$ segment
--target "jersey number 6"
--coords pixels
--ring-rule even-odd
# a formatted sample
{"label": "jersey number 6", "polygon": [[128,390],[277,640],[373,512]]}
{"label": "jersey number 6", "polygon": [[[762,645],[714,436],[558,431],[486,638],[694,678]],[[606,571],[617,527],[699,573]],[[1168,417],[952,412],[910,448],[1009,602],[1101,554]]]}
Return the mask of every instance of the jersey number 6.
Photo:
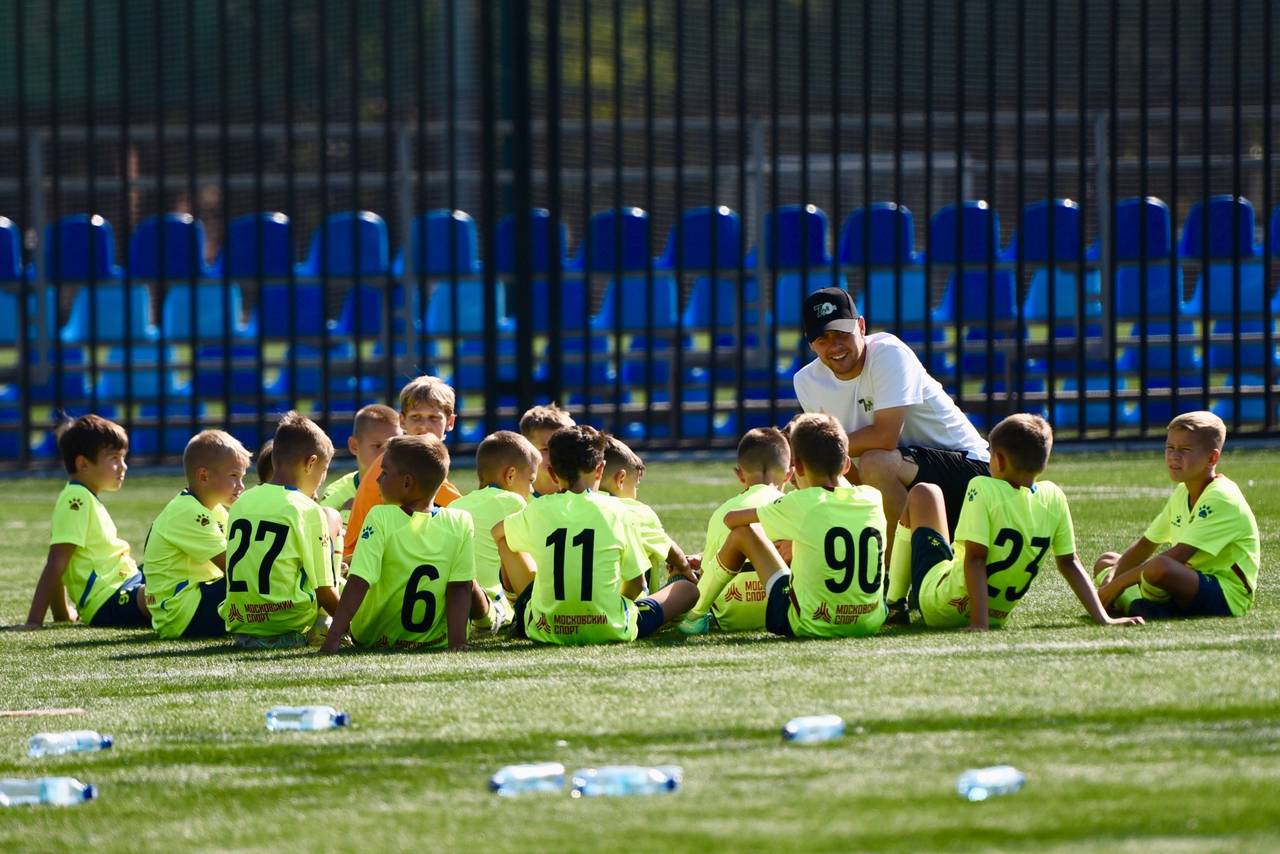
{"label": "jersey number 6", "polygon": [[[441,577],[437,568],[431,565],[420,565],[414,569],[407,582],[401,610],[401,624],[406,631],[419,633],[428,631],[435,620],[437,607],[436,598],[430,591],[420,588],[424,578],[430,581],[436,581]],[[424,602],[424,611],[421,620],[414,620],[413,615],[418,601]]]}

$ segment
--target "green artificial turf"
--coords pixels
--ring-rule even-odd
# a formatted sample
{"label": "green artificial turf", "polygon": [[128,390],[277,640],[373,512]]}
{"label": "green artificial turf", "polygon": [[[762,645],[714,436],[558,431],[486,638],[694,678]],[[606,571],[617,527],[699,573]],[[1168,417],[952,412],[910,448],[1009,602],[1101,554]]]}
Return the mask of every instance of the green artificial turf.
{"label": "green artificial turf", "polygon": [[[80,807],[0,809],[0,850],[229,850],[287,851],[708,850],[1276,850],[1280,845],[1280,681],[1280,599],[1273,576],[1280,523],[1280,468],[1266,450],[1226,454],[1221,469],[1241,483],[1261,525],[1264,557],[1257,606],[1247,617],[1111,629],[1094,627],[1057,573],[1042,573],[1005,628],[985,635],[898,628],[866,640],[791,642],[758,634],[685,639],[670,629],[652,641],[606,648],[552,649],[482,638],[468,654],[357,652],[322,659],[306,651],[243,653],[222,642],[159,642],[146,633],[61,627],[30,634],[0,633],[0,709],[80,706],[87,712],[74,717],[0,718],[0,776],[73,775],[100,786],[100,800]],[[1085,563],[1139,535],[1170,489],[1159,452],[1058,456],[1047,476],[1063,485],[1072,503],[1080,552]],[[680,764],[686,773],[684,790],[672,796],[576,801],[565,795],[501,799],[487,792],[487,776],[504,764],[552,759],[572,768],[601,763]],[[0,623],[22,621],[47,547],[49,510],[61,481],[34,479],[0,481]],[[651,464],[641,489],[686,551],[699,551],[709,511],[736,488],[729,462]],[[122,534],[139,550],[149,522],[180,484],[176,477],[130,475],[122,492],[105,498]],[[277,703],[330,703],[352,714],[351,728],[323,733],[267,733],[262,712]],[[116,737],[112,751],[37,761],[25,758],[25,739],[38,730],[92,727]],[[955,776],[966,768],[1008,762],[1026,771],[1028,782],[1019,794],[972,805],[955,796]],[[812,747],[783,744],[777,731],[791,715],[836,712],[850,724],[845,739]]]}

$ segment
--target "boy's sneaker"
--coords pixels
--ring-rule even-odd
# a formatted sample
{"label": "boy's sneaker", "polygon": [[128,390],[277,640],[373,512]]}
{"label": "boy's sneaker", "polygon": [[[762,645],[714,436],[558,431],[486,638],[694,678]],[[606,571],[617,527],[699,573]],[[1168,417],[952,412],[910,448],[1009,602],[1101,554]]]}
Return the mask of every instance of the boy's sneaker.
{"label": "boy's sneaker", "polygon": [[682,634],[689,635],[705,635],[710,632],[711,618],[710,612],[694,619],[687,619],[680,622],[677,627]]}
{"label": "boy's sneaker", "polygon": [[907,600],[905,599],[899,599],[893,601],[887,602],[888,613],[884,622],[887,625],[909,625],[911,621]]}
{"label": "boy's sneaker", "polygon": [[504,596],[490,599],[489,620],[488,632],[496,633],[511,622],[512,610]]}

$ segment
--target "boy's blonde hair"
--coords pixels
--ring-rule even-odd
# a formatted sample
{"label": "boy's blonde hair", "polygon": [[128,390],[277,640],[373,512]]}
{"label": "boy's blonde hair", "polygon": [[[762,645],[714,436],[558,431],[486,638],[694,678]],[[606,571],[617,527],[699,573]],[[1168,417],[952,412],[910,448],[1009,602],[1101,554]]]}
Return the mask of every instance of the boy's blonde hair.
{"label": "boy's blonde hair", "polygon": [[998,451],[1004,454],[1013,468],[1022,473],[1038,474],[1046,468],[1052,450],[1053,438],[1052,428],[1043,417],[1029,413],[1018,413],[1006,417],[989,432],[988,440],[993,452]]}
{"label": "boy's blonde hair", "polygon": [[1202,410],[1189,412],[1178,415],[1168,424],[1167,431],[1181,430],[1191,434],[1196,442],[1204,449],[1221,451],[1225,445],[1226,429],[1223,419],[1211,412]]}
{"label": "boy's blonde hair", "polygon": [[234,460],[247,468],[251,460],[251,456],[238,439],[223,430],[209,429],[198,433],[189,440],[183,452],[183,467],[188,484],[195,480],[198,469],[211,467],[225,461]]}
{"label": "boy's blonde hair", "polygon": [[400,413],[405,414],[416,407],[425,405],[434,407],[442,411],[449,417],[455,414],[456,396],[454,389],[437,376],[423,375],[412,380],[402,388],[399,398]]}
{"label": "boy's blonde hair", "polygon": [[620,469],[626,470],[628,474],[638,478],[643,477],[645,470],[645,465],[641,458],[627,445],[612,435],[607,435],[604,456],[605,466],[602,477],[609,478]]}
{"label": "boy's blonde hair", "polygon": [[429,434],[417,435],[402,435],[390,438],[385,448],[384,455],[396,469],[413,476],[425,495],[434,496],[449,474],[450,456],[444,443],[436,436]]}
{"label": "boy's blonde hair", "polygon": [[127,451],[129,447],[128,437],[123,427],[113,421],[94,414],[88,414],[72,419],[63,419],[54,430],[57,446],[65,468],[69,474],[76,474],[76,459],[82,455],[91,462],[95,462],[102,451]]}
{"label": "boy's blonde hair", "polygon": [[535,432],[546,429],[556,430],[565,427],[575,426],[575,421],[567,411],[553,403],[546,405],[534,406],[525,412],[520,419],[518,427],[520,433],[527,439],[531,439]]}
{"label": "boy's blonde hair", "polygon": [[838,476],[843,472],[848,458],[848,437],[841,425],[831,414],[805,413],[795,417],[788,426],[792,456],[810,470],[810,475],[821,475]]}
{"label": "boy's blonde hair", "polygon": [[332,459],[334,452],[332,441],[312,420],[295,411],[289,411],[282,416],[275,432],[271,455],[274,470],[303,463],[312,455],[327,463]]}
{"label": "boy's blonde hair", "polygon": [[400,424],[399,415],[395,410],[388,406],[381,404],[370,404],[357,411],[354,417],[353,434],[358,440],[368,428],[375,424],[384,424],[398,429]]}
{"label": "boy's blonde hair", "polygon": [[776,427],[753,428],[744,434],[739,443],[737,451],[737,463],[741,469],[752,472],[773,469],[784,472],[790,467],[791,451],[787,436]]}
{"label": "boy's blonde hair", "polygon": [[476,454],[476,466],[477,474],[482,483],[493,482],[500,472],[510,466],[532,470],[537,470],[541,460],[540,454],[528,439],[515,432],[503,430],[488,435],[479,445]]}

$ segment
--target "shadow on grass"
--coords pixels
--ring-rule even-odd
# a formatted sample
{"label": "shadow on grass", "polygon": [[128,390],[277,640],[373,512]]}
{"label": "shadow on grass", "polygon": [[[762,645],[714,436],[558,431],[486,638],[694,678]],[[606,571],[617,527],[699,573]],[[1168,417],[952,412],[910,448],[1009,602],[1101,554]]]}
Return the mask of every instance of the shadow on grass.
{"label": "shadow on grass", "polygon": [[61,641],[50,645],[52,649],[67,650],[99,648],[110,645],[122,646],[153,645],[161,641],[149,630],[139,630],[135,632],[122,632],[98,637]]}

